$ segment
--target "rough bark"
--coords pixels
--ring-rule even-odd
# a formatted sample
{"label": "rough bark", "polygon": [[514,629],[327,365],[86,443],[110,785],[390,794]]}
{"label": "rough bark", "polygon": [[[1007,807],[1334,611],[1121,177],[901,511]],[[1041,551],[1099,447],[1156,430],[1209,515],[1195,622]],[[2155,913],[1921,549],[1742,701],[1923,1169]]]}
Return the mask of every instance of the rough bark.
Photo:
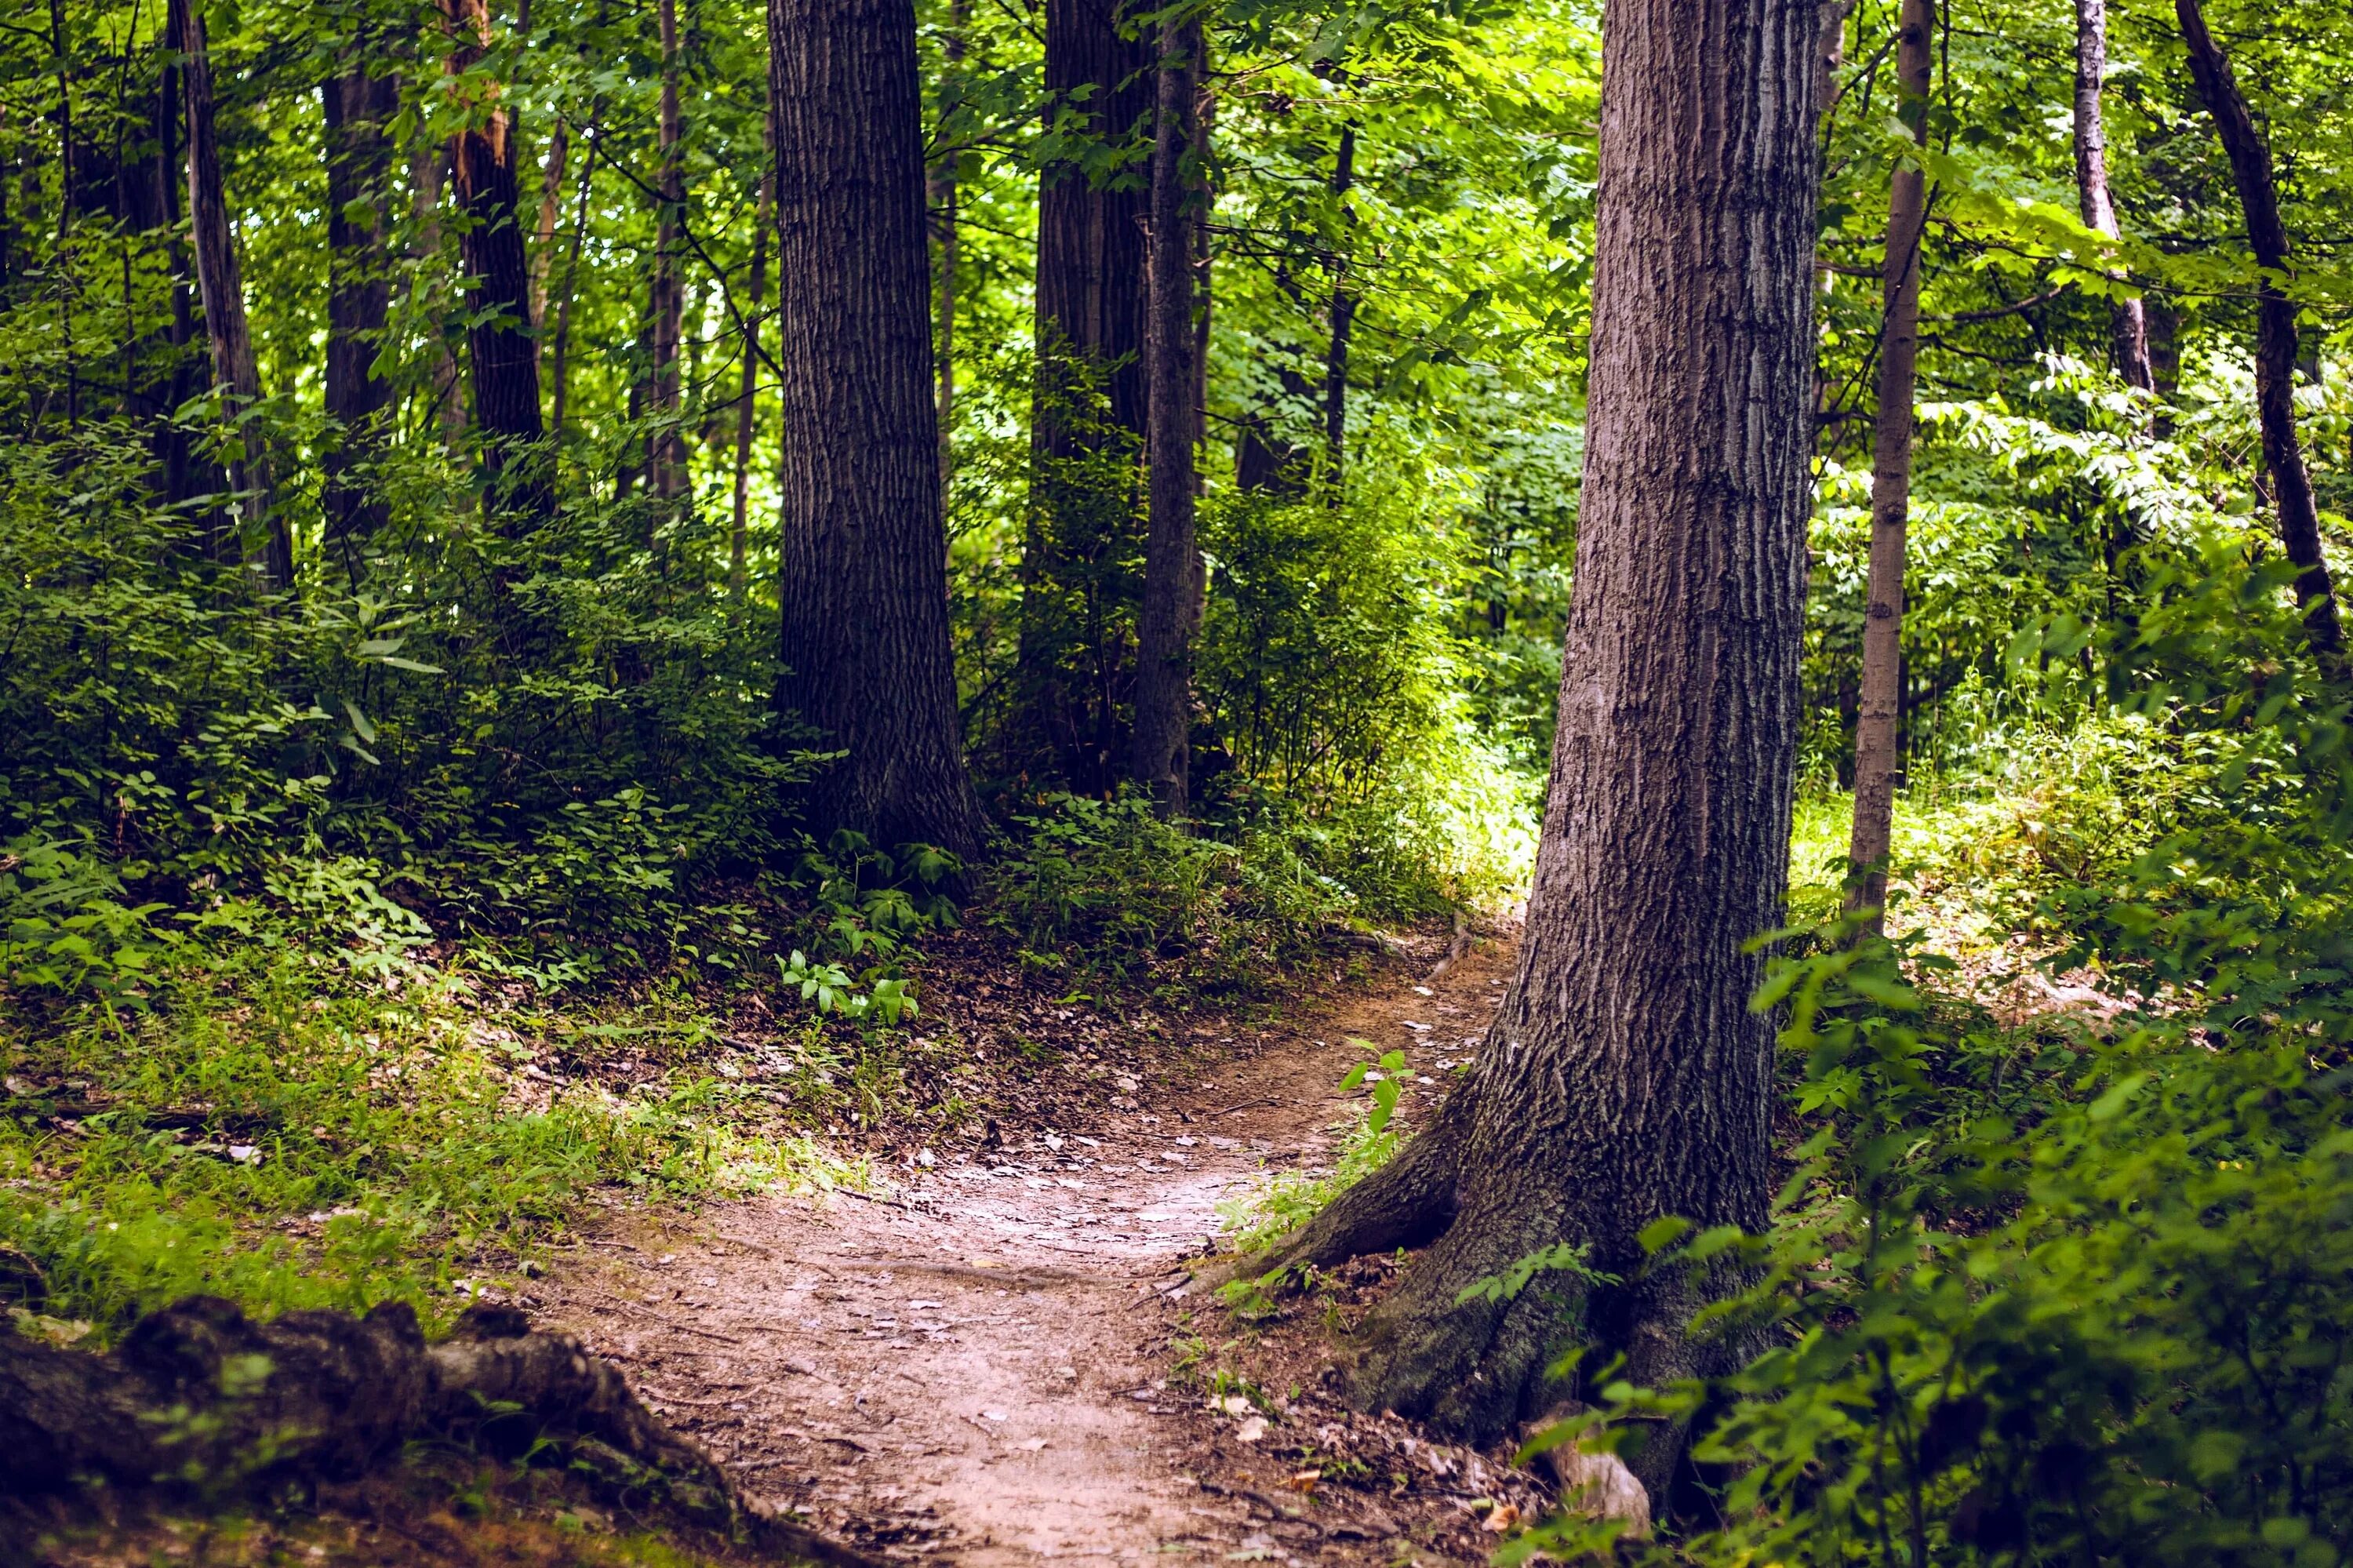
{"label": "rough bark", "polygon": [[186,127],[186,175],[191,242],[216,384],[220,389],[226,420],[240,429],[230,448],[232,484],[248,499],[240,503],[242,516],[259,518],[264,533],[264,569],[272,588],[290,588],[294,576],[290,531],[276,502],[268,431],[258,418],[262,396],[244,301],[240,266],[230,228],[219,158],[211,63],[202,14],[191,0],[171,0],[171,25],[182,42],[182,76]]}
{"label": "rough bark", "polygon": [[963,763],[950,642],[932,366],[920,94],[913,9],[900,0],[769,0],[770,94],[775,109],[782,406],[786,430],[781,524],[779,708],[797,715],[849,754],[813,783],[808,810],[819,832],[849,827],[882,844],[920,840],[970,857],[982,841],[982,814]]}
{"label": "rough bark", "polygon": [[2232,170],[2253,258],[2265,273],[2259,286],[2255,364],[2262,445],[2286,555],[2299,571],[2295,586],[2310,646],[2332,673],[2343,673],[2343,641],[2331,578],[2322,551],[2316,503],[2296,431],[2293,396],[2298,345],[2295,304],[2280,285],[2290,273],[2289,242],[2280,214],[2269,154],[2223,52],[2211,37],[2197,0],[2176,0],[2177,17],[2188,48],[2194,80],[2217,128]]}
{"label": "rough bark", "polygon": [[[1856,736],[1847,906],[1875,933],[1883,926],[1894,800],[1900,768],[1901,644],[1912,457],[1926,182],[1922,168],[1901,164],[1893,171],[1883,273],[1883,321],[1879,350],[1866,615]],[[1915,139],[1924,139],[1931,76],[1934,15],[1930,0],[1904,0],[1899,16],[1897,66],[1900,118]]]}
{"label": "rough bark", "polygon": [[[470,86],[471,117],[452,141],[453,189],[468,220],[461,237],[461,256],[469,278],[470,353],[472,375],[474,428],[480,440],[491,514],[510,535],[528,533],[553,514],[554,500],[543,452],[537,449],[543,434],[536,341],[531,324],[530,277],[518,195],[515,144],[509,112],[501,103],[501,83],[479,75]],[[487,0],[441,0],[457,46],[448,58],[448,70],[462,79],[480,63],[493,37]]]}
{"label": "rough bark", "polygon": [[[440,220],[443,194],[448,183],[449,145],[446,143],[420,143],[410,151],[409,177],[415,233],[412,259],[419,263],[412,288],[419,294],[437,294],[443,240]],[[443,445],[452,455],[462,451],[468,426],[462,376],[444,325],[431,342],[433,415]]]}
{"label": "rough bark", "polygon": [[1194,292],[1191,183],[1186,164],[1196,157],[1197,85],[1202,31],[1196,19],[1166,21],[1161,29],[1150,211],[1150,311],[1145,353],[1149,392],[1148,523],[1138,637],[1131,777],[1166,817],[1183,817],[1187,810],[1192,611],[1198,555],[1195,541]]}
{"label": "rough bark", "polygon": [[121,1488],[268,1496],[291,1479],[346,1479],[389,1459],[413,1439],[458,1440],[510,1458],[545,1442],[598,1488],[659,1497],[681,1515],[766,1551],[859,1568],[873,1560],[772,1514],[749,1499],[698,1446],[667,1429],[636,1397],[618,1371],[565,1335],[533,1332],[515,1308],[472,1308],[450,1339],[428,1345],[406,1303],[385,1303],[361,1318],[330,1310],[293,1311],[259,1325],[221,1298],[193,1297],[141,1319],[109,1356],[48,1345],[0,1324],[0,1492],[21,1503],[102,1479]]}
{"label": "rough bark", "polygon": [[684,208],[681,118],[679,93],[679,44],[675,0],[658,0],[657,8],[662,58],[659,99],[657,238],[651,284],[652,355],[649,412],[654,425],[649,439],[649,479],[656,497],[672,500],[685,490],[687,452],[680,424],[681,414],[681,352],[683,325],[682,251],[681,230]]}
{"label": "rough bark", "polygon": [[[2086,227],[2115,238],[2120,231],[2109,192],[2102,101],[2106,65],[2106,0],[2076,0],[2076,69],[2073,96],[2073,151],[2081,217]],[[2111,302],[2112,351],[2117,372],[2127,384],[2146,391],[2153,388],[2146,313],[2142,301],[2138,297]]]}
{"label": "rough bark", "polygon": [[[1761,1229],[1769,1196],[1772,1027],[1746,1006],[1763,963],[1742,946],[1781,918],[1796,744],[1810,473],[1810,279],[1817,175],[1810,85],[1814,0],[1612,0],[1606,12],[1588,445],[1559,715],[1546,819],[1517,972],[1469,1075],[1407,1153],[1312,1223],[1287,1253],[1323,1260],[1440,1232],[1360,1335],[1356,1397],[1484,1440],[1552,1406],[1546,1370],[1569,1344],[1593,1345],[1588,1368],[1625,1352],[1625,1375],[1644,1383],[1714,1370],[1740,1347],[1696,1342],[1685,1332],[1694,1300],[1679,1271],[1645,1277],[1638,1231],[1663,1214]],[[1457,1299],[1467,1287],[1543,1248],[1584,1244],[1589,1266],[1626,1283],[1586,1291],[1567,1271],[1549,1273],[1510,1301]],[[1673,1467],[1681,1437],[1662,1428],[1629,1457],[1654,1496]]]}
{"label": "rough bark", "polygon": [[[930,172],[928,193],[938,228],[940,245],[937,323],[935,330],[937,417],[940,430],[943,484],[946,482],[953,461],[953,422],[955,391],[955,326],[960,279],[960,226],[959,155],[952,147]],[[969,24],[969,0],[952,0],[948,26],[944,38],[944,117],[962,90],[962,68],[965,54],[965,33]]]}
{"label": "rough bark", "polygon": [[383,524],[386,510],[365,480],[364,468],[382,445],[381,418],[390,400],[391,385],[373,373],[389,312],[391,278],[385,247],[387,222],[385,203],[391,165],[391,147],[385,130],[398,109],[397,79],[370,74],[365,38],[352,46],[339,71],[322,83],[326,140],[330,284],[324,396],[326,411],[340,428],[322,458],[325,552],[357,583],[360,545]]}

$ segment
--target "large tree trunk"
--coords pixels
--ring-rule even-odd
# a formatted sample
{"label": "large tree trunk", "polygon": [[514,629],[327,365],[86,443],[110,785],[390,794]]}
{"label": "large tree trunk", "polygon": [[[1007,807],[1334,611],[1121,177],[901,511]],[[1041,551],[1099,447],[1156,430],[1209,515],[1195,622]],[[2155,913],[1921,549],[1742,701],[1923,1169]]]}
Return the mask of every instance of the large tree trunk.
{"label": "large tree trunk", "polygon": [[932,364],[920,92],[913,8],[902,0],[769,0],[770,95],[776,112],[781,395],[786,429],[779,587],[782,677],[776,700],[849,752],[813,784],[809,810],[818,831],[849,827],[884,845],[920,840],[970,857],[981,845],[982,813],[963,764],[950,643]]}
{"label": "large tree trunk", "polygon": [[667,501],[678,497],[685,489],[687,450],[680,426],[681,401],[680,360],[683,324],[681,228],[683,217],[682,128],[679,93],[679,46],[675,0],[657,0],[662,65],[659,101],[657,239],[651,284],[652,352],[650,413],[655,426],[649,440],[649,482],[655,496]]}
{"label": "large tree trunk", "polygon": [[[2081,217],[2086,227],[2113,238],[2120,232],[2108,187],[2102,98],[2106,65],[2106,0],[2076,0],[2076,69],[2073,101],[2073,148]],[[2118,372],[2127,384],[2146,391],[2153,388],[2146,313],[2141,299],[2114,301],[2111,307],[2113,354]]]}
{"label": "large tree trunk", "polygon": [[1185,164],[1193,155],[1198,114],[1195,98],[1202,36],[1198,17],[1165,23],[1161,30],[1150,211],[1150,312],[1145,355],[1149,389],[1149,514],[1138,641],[1131,776],[1167,817],[1187,812],[1192,613],[1197,583],[1194,340],[1193,192]]}
{"label": "large tree trunk", "polygon": [[[1772,1023],[1746,1008],[1764,960],[1743,945],[1781,920],[1797,736],[1810,479],[1810,281],[1817,163],[1812,136],[1813,0],[1614,0],[1607,6],[1587,455],[1550,793],[1517,971],[1468,1076],[1401,1157],[1314,1220],[1274,1261],[1335,1257],[1437,1238],[1363,1330],[1356,1397],[1484,1440],[1548,1408],[1562,1393],[1546,1371],[1568,1346],[1588,1344],[1588,1370],[1624,1351],[1626,1377],[1651,1385],[1721,1367],[1743,1347],[1696,1342],[1685,1331],[1695,1299],[1678,1269],[1646,1277],[1639,1231],[1666,1214],[1760,1230],[1768,1218]],[[1511,1300],[1458,1300],[1471,1284],[1560,1243],[1588,1246],[1588,1266],[1627,1283],[1588,1292],[1571,1271],[1549,1271]],[[1630,1457],[1654,1492],[1674,1465],[1681,1436],[1662,1431]]]}
{"label": "large tree trunk", "polygon": [[[1883,323],[1878,369],[1867,599],[1855,753],[1848,904],[1874,933],[1883,927],[1894,800],[1899,768],[1902,676],[1901,643],[1912,455],[1926,185],[1922,168],[1900,164],[1893,173],[1883,272]],[[1930,84],[1933,12],[1930,0],[1904,0],[1899,17],[1898,62],[1899,117],[1915,138],[1924,140]]]}
{"label": "large tree trunk", "polygon": [[[1126,659],[1123,590],[1110,564],[1132,554],[1137,523],[1132,493],[1108,498],[1072,483],[1071,460],[1115,446],[1140,455],[1145,448],[1150,399],[1145,362],[1149,181],[1133,161],[1113,156],[1155,113],[1156,32],[1135,22],[1152,7],[1122,0],[1048,0],[1045,11],[1046,125],[1060,149],[1041,169],[1035,275],[1038,367],[1032,414],[1033,474],[1020,576],[1023,590],[1016,674],[1018,744],[1082,792],[1108,789],[1120,765],[1118,671]],[[1090,387],[1104,400],[1100,422],[1071,418]]]}
{"label": "large tree trunk", "polygon": [[2331,673],[2341,673],[2343,647],[2338,612],[2321,545],[2315,499],[2302,454],[2295,420],[2293,396],[2298,345],[2295,305],[2276,281],[2289,271],[2289,246],[2280,214],[2269,155],[2223,53],[2209,34],[2198,0],[2176,0],[2177,17],[2189,49],[2192,73],[2223,143],[2240,196],[2251,249],[2266,274],[2259,285],[2256,366],[2258,409],[2264,462],[2271,474],[2283,540],[2289,558],[2299,569],[2296,587],[2310,645]]}
{"label": "large tree trunk", "polygon": [[[943,482],[946,482],[953,461],[953,422],[955,391],[955,330],[960,264],[959,150],[951,146],[930,172],[927,191],[941,242],[934,348]],[[963,91],[962,71],[969,18],[969,0],[952,0],[948,26],[944,40],[943,121]]]}
{"label": "large tree trunk", "polygon": [[241,270],[230,229],[219,160],[209,54],[201,10],[189,0],[172,0],[170,26],[181,40],[187,140],[186,175],[192,246],[216,387],[221,387],[226,419],[241,428],[230,450],[241,455],[231,464],[232,483],[250,499],[239,504],[264,524],[264,569],[271,588],[290,588],[294,572],[290,532],[275,499],[269,434],[259,419],[261,391],[242,291]]}
{"label": "large tree trunk", "polygon": [[[499,101],[499,83],[481,82],[470,123],[453,139],[454,189],[469,220],[460,244],[469,280],[474,423],[490,483],[489,508],[508,534],[526,534],[553,514],[554,500],[544,453],[537,449],[543,433],[535,336],[533,332],[530,280],[518,196],[515,144],[509,112]],[[493,36],[486,0],[442,0],[457,46],[448,60],[450,73],[461,76],[480,62]]]}
{"label": "large tree trunk", "polygon": [[392,391],[388,382],[373,373],[389,312],[391,278],[385,249],[385,196],[392,156],[385,128],[398,110],[397,79],[370,74],[365,40],[351,48],[343,69],[322,83],[326,133],[330,284],[324,397],[327,413],[339,426],[323,457],[326,554],[339,559],[354,586],[359,578],[359,546],[382,525],[386,509],[372,493],[364,469],[382,445],[381,421]]}

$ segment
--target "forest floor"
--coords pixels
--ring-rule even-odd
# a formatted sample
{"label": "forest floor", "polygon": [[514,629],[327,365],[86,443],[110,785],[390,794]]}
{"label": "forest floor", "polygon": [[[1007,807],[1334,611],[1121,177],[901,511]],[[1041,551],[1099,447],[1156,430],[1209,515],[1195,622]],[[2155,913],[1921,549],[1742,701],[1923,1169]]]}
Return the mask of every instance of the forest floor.
{"label": "forest floor", "polygon": [[1015,1128],[1005,1107],[991,1147],[937,1157],[884,1195],[766,1196],[611,1222],[535,1286],[535,1319],[571,1330],[620,1366],[656,1411],[700,1440],[754,1492],[838,1537],[896,1559],[993,1565],[1082,1556],[1142,1562],[1171,1555],[1291,1562],[1476,1561],[1535,1499],[1534,1483],[1502,1461],[1425,1443],[1396,1418],[1368,1419],[1340,1404],[1330,1329],[1345,1326],[1386,1275],[1380,1262],[1324,1291],[1320,1314],[1236,1315],[1188,1287],[1187,1266],[1215,1242],[1221,1207],[1245,1201],[1275,1172],[1327,1171],[1362,1102],[1337,1088],[1366,1044],[1405,1051],[1413,1068],[1398,1116],[1409,1126],[1437,1102],[1454,1062],[1468,1055],[1508,974],[1509,941],[1483,940],[1430,972],[1442,944],[1402,975],[1325,999],[1265,1028],[1234,1023],[1152,1083],[1140,1043],[1131,1092],[1053,1110],[1054,1123]]}

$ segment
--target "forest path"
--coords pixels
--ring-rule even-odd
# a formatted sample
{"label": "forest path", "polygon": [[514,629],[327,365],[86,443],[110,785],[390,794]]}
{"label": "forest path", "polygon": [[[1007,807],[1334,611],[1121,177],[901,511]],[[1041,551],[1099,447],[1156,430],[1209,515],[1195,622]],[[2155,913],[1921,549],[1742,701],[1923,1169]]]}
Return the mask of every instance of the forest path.
{"label": "forest path", "polygon": [[654,1408],[702,1442],[754,1492],[800,1510],[822,1529],[902,1559],[992,1565],[1082,1556],[1143,1563],[1168,1553],[1237,1552],[1303,1561],[1251,1523],[1248,1506],[1185,1471],[1209,1414],[1199,1395],[1169,1386],[1170,1339],[1186,1307],[1180,1262],[1219,1232],[1218,1205],[1276,1169],[1328,1167],[1351,1107],[1336,1089],[1362,1038],[1384,1051],[1402,1046],[1419,1073],[1399,1115],[1432,1105],[1508,977],[1509,944],[1483,942],[1439,971],[1344,993],[1304,1019],[1242,1035],[1222,1065],[1143,1090],[1138,1109],[1101,1108],[1093,1123],[1006,1133],[1002,1147],[927,1170],[887,1201],[777,1196],[713,1206],[670,1232],[607,1242],[594,1260],[557,1270],[540,1314],[618,1362]]}

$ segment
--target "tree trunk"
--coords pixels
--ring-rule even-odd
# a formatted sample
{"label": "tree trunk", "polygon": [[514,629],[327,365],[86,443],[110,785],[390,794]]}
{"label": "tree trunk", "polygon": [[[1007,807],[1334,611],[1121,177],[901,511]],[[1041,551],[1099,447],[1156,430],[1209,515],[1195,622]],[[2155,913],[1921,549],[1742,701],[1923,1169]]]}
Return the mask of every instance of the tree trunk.
{"label": "tree trunk", "polygon": [[261,391],[246,313],[239,262],[231,235],[218,154],[210,61],[201,10],[190,0],[171,0],[172,24],[183,44],[182,73],[187,132],[186,174],[192,244],[216,386],[221,388],[226,419],[239,429],[231,445],[233,485],[251,499],[239,503],[242,515],[259,517],[265,526],[264,566],[269,586],[283,590],[293,585],[291,533],[275,500],[269,432],[259,421]]}
{"label": "tree trunk", "polygon": [[765,292],[769,239],[774,216],[773,169],[763,174],[757,200],[754,245],[750,267],[748,304],[743,314],[743,347],[735,435],[729,582],[731,599],[742,602],[747,588],[746,565],[748,547],[748,482],[756,420],[760,320]]}
{"label": "tree trunk", "polygon": [[359,579],[359,546],[384,524],[385,503],[372,498],[366,461],[382,450],[381,419],[390,399],[390,384],[373,371],[388,316],[391,279],[385,242],[387,223],[385,204],[392,155],[385,127],[399,110],[396,78],[370,75],[364,39],[322,87],[326,132],[330,283],[324,395],[326,412],[339,426],[323,456],[324,545],[329,555],[339,558],[354,587]]}
{"label": "tree trunk", "polygon": [[681,225],[683,217],[682,131],[679,94],[679,50],[675,0],[657,0],[662,63],[659,101],[657,240],[651,284],[652,352],[650,413],[654,428],[649,439],[649,478],[653,494],[665,501],[675,499],[686,488],[686,448],[679,425],[681,412],[681,355],[683,307]]}
{"label": "tree trunk", "polygon": [[563,185],[568,164],[570,130],[566,121],[559,116],[555,121],[543,170],[542,196],[530,258],[532,282],[532,317],[534,327],[543,327],[549,279],[553,264]]}
{"label": "tree trunk", "polygon": [[[2073,101],[2073,150],[2081,217],[2086,227],[2113,238],[2120,232],[2109,194],[2101,99],[2106,66],[2106,0],[2076,0],[2076,70]],[[2146,315],[2141,299],[2113,301],[2111,307],[2113,353],[2117,370],[2126,384],[2147,391],[2153,388]]]}
{"label": "tree trunk", "polygon": [[1329,308],[1329,339],[1324,387],[1325,438],[1333,493],[1337,498],[1344,467],[1349,345],[1356,303],[1348,275],[1350,239],[1355,217],[1347,202],[1353,183],[1356,129],[1352,122],[1342,128],[1330,186],[1338,208],[1339,233],[1335,238],[1332,267],[1333,287]]}
{"label": "tree trunk", "polygon": [[[413,216],[416,228],[413,257],[419,264],[412,288],[419,294],[430,293],[434,306],[439,306],[438,278],[442,248],[440,212],[443,193],[448,181],[449,144],[427,143],[412,148],[409,169]],[[432,387],[434,420],[444,448],[454,455],[462,450],[468,425],[460,370],[448,341],[446,323],[437,318],[435,336],[429,351],[433,358]]]}
{"label": "tree trunk", "polygon": [[600,96],[592,110],[586,132],[587,150],[583,161],[574,229],[556,305],[552,375],[554,383],[550,429],[560,436],[566,421],[571,313],[577,285],[580,262],[587,230],[596,162],[600,148],[602,100]]}
{"label": "tree trunk", "polygon": [[[1874,933],[1883,928],[1894,799],[1899,768],[1901,651],[1926,188],[1921,168],[1901,164],[1893,172],[1883,274],[1883,323],[1878,369],[1866,616],[1855,748],[1853,809],[1847,906]],[[1934,16],[1930,0],[1903,0],[1899,19],[1898,60],[1899,117],[1915,139],[1924,141],[1931,78]]]}
{"label": "tree trunk", "polygon": [[[1074,493],[1066,470],[1072,459],[1116,446],[1143,454],[1150,401],[1145,364],[1147,179],[1124,152],[1133,132],[1148,127],[1155,110],[1155,34],[1149,26],[1122,27],[1152,8],[1124,0],[1049,0],[1045,9],[1046,128],[1060,148],[1040,169],[1035,275],[1037,378],[1032,412],[1033,473],[1020,572],[1022,596],[1015,683],[1019,711],[1014,728],[1039,765],[1057,767],[1071,788],[1091,792],[1110,787],[1120,762],[1118,697],[1103,682],[1127,657],[1116,599],[1128,591],[1101,564],[1134,552],[1134,497]],[[1101,424],[1071,418],[1086,387],[1097,388],[1105,402]],[[1092,699],[1066,676],[1084,667],[1097,673]]]}
{"label": "tree trunk", "polygon": [[1138,639],[1131,775],[1165,816],[1181,818],[1187,811],[1192,609],[1198,556],[1195,542],[1194,282],[1191,187],[1187,163],[1195,156],[1196,87],[1202,37],[1198,17],[1162,25],[1153,155],[1150,218],[1150,312],[1145,353],[1149,386],[1148,525]]}
{"label": "tree trunk", "polygon": [[[505,533],[527,534],[553,514],[554,500],[544,453],[537,450],[543,432],[536,344],[531,325],[530,281],[516,180],[516,149],[498,82],[482,80],[475,86],[470,122],[453,139],[454,191],[469,219],[460,244],[469,282],[470,345],[474,398],[473,418],[490,484],[487,504]],[[487,0],[441,0],[458,46],[448,59],[450,73],[462,77],[483,58],[492,37]]]}
{"label": "tree trunk", "polygon": [[2240,196],[2251,249],[2265,274],[2259,286],[2256,377],[2261,439],[2286,553],[2300,573],[2295,583],[2308,639],[2316,654],[2331,674],[2342,673],[2342,637],[2331,578],[2322,551],[2316,504],[2295,428],[2293,395],[2298,344],[2295,305],[2280,286],[2289,272],[2289,243],[2280,215],[2269,155],[2223,53],[2209,34],[2198,0],[2175,0],[2178,20],[2189,49],[2192,73],[2223,143]]}
{"label": "tree trunk", "polygon": [[[1623,1376],[1647,1385],[1724,1369],[1745,1347],[1695,1342],[1685,1330],[1697,1298],[1679,1269],[1645,1277],[1639,1231],[1666,1214],[1760,1230],[1768,1219],[1773,1024],[1746,1007],[1764,962],[1742,946],[1781,920],[1798,726],[1810,490],[1810,281],[1817,173],[1810,82],[1814,0],[1612,0],[1606,11],[1588,444],[1549,799],[1516,974],[1470,1074],[1396,1161],[1338,1201],[1276,1255],[1277,1264],[1435,1241],[1366,1323],[1354,1376],[1356,1398],[1485,1442],[1567,1393],[1546,1371],[1571,1346],[1586,1344],[1588,1371],[1624,1352]],[[1588,1246],[1587,1266],[1627,1283],[1588,1289],[1571,1271],[1547,1271],[1513,1299],[1460,1301],[1466,1287],[1561,1243]],[[1682,1435],[1660,1428],[1629,1459],[1655,1495],[1674,1467]]]}
{"label": "tree trunk", "polygon": [[923,197],[922,111],[913,8],[901,0],[768,0],[771,101],[775,109],[782,405],[786,430],[781,525],[779,709],[794,712],[849,754],[812,784],[808,812],[818,833],[849,827],[884,845],[920,840],[969,858],[980,846],[983,818],[963,761],[950,641],[931,355],[929,262]]}

